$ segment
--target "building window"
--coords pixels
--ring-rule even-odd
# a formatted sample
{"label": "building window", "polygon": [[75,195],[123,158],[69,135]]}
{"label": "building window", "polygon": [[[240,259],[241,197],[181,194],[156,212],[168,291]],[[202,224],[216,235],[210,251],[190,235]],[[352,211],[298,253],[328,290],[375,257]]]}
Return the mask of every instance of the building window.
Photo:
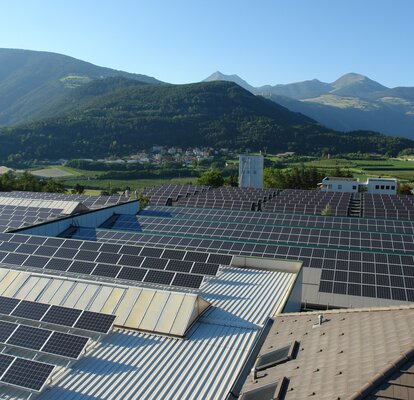
{"label": "building window", "polygon": [[338,185],[338,189],[342,189],[342,185]]}
{"label": "building window", "polygon": [[386,187],[386,190],[389,190],[390,188],[390,186],[388,184]]}
{"label": "building window", "polygon": [[352,189],[355,190],[358,188],[354,185],[353,187],[352,185]]}
{"label": "building window", "polygon": [[384,190],[384,185],[381,185],[381,190]]}
{"label": "building window", "polygon": [[379,189],[379,185],[376,185],[375,188],[376,189],[378,190]]}
{"label": "building window", "polygon": [[391,186],[391,190],[395,190],[395,186]]}

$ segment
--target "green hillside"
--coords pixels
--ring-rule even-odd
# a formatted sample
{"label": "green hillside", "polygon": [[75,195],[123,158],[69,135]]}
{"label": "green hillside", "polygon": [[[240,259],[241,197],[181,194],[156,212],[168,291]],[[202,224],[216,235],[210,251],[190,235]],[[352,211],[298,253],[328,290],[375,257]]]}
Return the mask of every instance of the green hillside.
{"label": "green hillside", "polygon": [[115,76],[121,76],[145,82],[154,83],[160,82],[155,79],[144,75],[134,74],[102,67],[67,56],[53,53],[15,49],[0,49],[0,125],[11,125],[36,119],[62,96],[66,94],[75,88],[97,79]]}
{"label": "green hillside", "polygon": [[[293,112],[271,101],[252,94],[234,83],[228,82],[208,82],[186,85],[144,84],[116,78],[92,82],[75,90],[65,101],[67,114],[22,126],[2,129],[0,135],[0,160],[26,160],[88,157],[94,158],[112,155],[122,156],[156,145],[191,147],[197,146],[226,147],[234,149],[250,148],[253,152],[265,149],[269,152],[294,151],[303,154],[339,153],[360,151],[396,154],[404,148],[414,147],[414,141],[381,135],[370,132],[357,132],[342,134],[323,127],[304,115]],[[55,103],[55,114],[60,107]]]}

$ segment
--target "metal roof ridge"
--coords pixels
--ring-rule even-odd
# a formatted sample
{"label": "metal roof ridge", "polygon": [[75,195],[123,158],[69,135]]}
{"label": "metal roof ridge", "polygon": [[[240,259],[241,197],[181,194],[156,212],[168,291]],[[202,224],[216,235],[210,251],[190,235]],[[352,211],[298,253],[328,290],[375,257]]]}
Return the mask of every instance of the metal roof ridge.
{"label": "metal roof ridge", "polygon": [[388,311],[405,310],[414,309],[414,304],[403,304],[399,305],[384,306],[372,307],[348,308],[340,309],[303,312],[281,313],[277,315],[277,317],[302,316],[310,315],[329,314],[351,313],[364,312],[373,312]]}

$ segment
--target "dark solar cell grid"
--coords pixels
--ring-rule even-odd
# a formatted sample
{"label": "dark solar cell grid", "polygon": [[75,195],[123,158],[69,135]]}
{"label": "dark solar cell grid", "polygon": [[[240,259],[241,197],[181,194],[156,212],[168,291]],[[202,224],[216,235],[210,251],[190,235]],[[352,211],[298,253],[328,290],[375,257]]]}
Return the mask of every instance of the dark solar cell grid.
{"label": "dark solar cell grid", "polygon": [[124,254],[118,262],[119,265],[123,265],[130,266],[139,267],[142,263],[144,259],[144,257],[137,256],[133,255]]}
{"label": "dark solar cell grid", "polygon": [[16,330],[7,342],[7,344],[35,350],[40,350],[48,339],[52,332],[49,330],[32,327],[23,325],[19,325]]}
{"label": "dark solar cell grid", "polygon": [[126,267],[123,267],[120,272],[117,278],[127,280],[137,281],[141,281],[143,280],[145,275],[148,270],[146,269]]}
{"label": "dark solar cell grid", "polygon": [[68,272],[75,273],[87,274],[88,276],[93,271],[96,265],[97,264],[85,261],[79,261],[75,260],[73,262],[68,270]]}
{"label": "dark solar cell grid", "polygon": [[95,261],[98,262],[106,263],[111,264],[116,264],[120,258],[121,256],[120,254],[116,254],[110,253],[101,252],[98,256]]}
{"label": "dark solar cell grid", "polygon": [[168,262],[168,260],[167,259],[163,259],[157,258],[146,257],[143,262],[141,266],[145,268],[155,269],[159,269],[161,270],[165,268]]}
{"label": "dark solar cell grid", "polygon": [[59,325],[68,326],[72,326],[76,321],[82,312],[81,310],[70,308],[52,305],[50,308],[40,321]]}
{"label": "dark solar cell grid", "polygon": [[49,308],[51,305],[46,304],[29,301],[23,300],[14,310],[11,314],[13,316],[28,319],[35,320],[39,321]]}
{"label": "dark solar cell grid", "polygon": [[98,255],[98,252],[92,251],[83,250],[79,250],[77,254],[74,257],[74,259],[78,260],[87,261],[94,261]]}
{"label": "dark solar cell grid", "polygon": [[78,358],[84,349],[89,339],[85,337],[76,335],[72,335],[58,332],[53,332],[51,336],[42,349],[42,351],[64,357],[76,359]]}
{"label": "dark solar cell grid", "polygon": [[25,266],[33,267],[38,268],[44,268],[47,263],[48,263],[49,259],[50,258],[40,256],[32,255],[28,257],[24,263]]}
{"label": "dark solar cell grid", "polygon": [[148,270],[148,272],[145,277],[144,282],[154,283],[157,284],[170,285],[172,280],[174,276],[174,273],[166,271],[165,271]]}
{"label": "dark solar cell grid", "polygon": [[44,268],[54,270],[65,271],[68,269],[72,262],[71,260],[68,260],[56,258],[53,258],[49,260],[49,261]]}
{"label": "dark solar cell grid", "polygon": [[121,269],[121,266],[116,265],[104,264],[98,264],[95,268],[92,273],[92,275],[107,277],[116,277]]}
{"label": "dark solar cell grid", "polygon": [[25,359],[16,358],[11,366],[2,377],[0,382],[32,390],[40,391],[45,384],[54,369],[53,365]]}
{"label": "dark solar cell grid", "polygon": [[0,296],[0,314],[8,315],[13,311],[20,301],[20,300],[14,298],[8,297]]}
{"label": "dark solar cell grid", "polygon": [[163,251],[163,249],[155,248],[144,247],[141,251],[140,255],[142,256],[151,257],[159,257],[162,255]]}
{"label": "dark solar cell grid", "polygon": [[194,252],[188,251],[190,252],[187,252],[184,258],[184,260],[188,261],[201,262],[206,262],[208,257],[208,253]]}
{"label": "dark solar cell grid", "polygon": [[183,261],[171,259],[168,263],[166,270],[173,271],[189,273],[192,269],[193,263],[188,261]]}
{"label": "dark solar cell grid", "polygon": [[199,275],[195,275],[183,274],[177,273],[173,280],[172,285],[175,286],[185,287],[192,288],[199,288],[201,285],[203,281],[203,276]]}
{"label": "dark solar cell grid", "polygon": [[17,326],[16,324],[3,321],[0,321],[0,341],[1,343],[5,343],[7,340],[15,330],[16,330]]}
{"label": "dark solar cell grid", "polygon": [[111,328],[116,317],[115,315],[110,315],[92,312],[90,311],[84,311],[77,321],[74,327],[77,328],[97,332],[104,333],[104,334],[108,333]]}
{"label": "dark solar cell grid", "polygon": [[185,251],[175,250],[165,249],[162,255],[163,258],[178,260],[183,260],[183,259],[185,255]]}
{"label": "dark solar cell grid", "polygon": [[76,250],[78,249],[66,248],[59,248],[54,255],[54,257],[63,258],[72,259],[78,251]]}
{"label": "dark solar cell grid", "polygon": [[79,249],[82,243],[82,242],[76,240],[72,240],[68,239],[64,241],[61,246],[62,248]]}
{"label": "dark solar cell grid", "polygon": [[219,269],[219,265],[215,264],[207,263],[194,263],[194,265],[191,271],[191,272],[195,274],[210,275],[214,276],[217,275]]}
{"label": "dark solar cell grid", "polygon": [[14,360],[14,357],[3,354],[0,354],[0,375],[1,377],[6,370],[11,364]]}
{"label": "dark solar cell grid", "polygon": [[232,258],[232,256],[217,254],[210,254],[208,261],[210,263],[216,264],[225,265],[227,266],[231,264]]}

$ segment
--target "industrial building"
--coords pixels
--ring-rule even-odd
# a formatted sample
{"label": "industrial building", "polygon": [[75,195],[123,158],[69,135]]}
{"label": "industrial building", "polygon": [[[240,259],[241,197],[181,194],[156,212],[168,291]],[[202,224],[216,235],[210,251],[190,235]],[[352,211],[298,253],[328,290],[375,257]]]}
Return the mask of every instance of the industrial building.
{"label": "industrial building", "polygon": [[[386,397],[409,399],[412,371],[403,361],[410,361],[413,355],[414,251],[414,227],[410,216],[414,209],[409,199],[371,196],[361,200],[363,214],[350,217],[351,199],[342,195],[312,191],[280,191],[275,189],[219,188],[169,185],[145,190],[151,201],[147,209],[140,210],[138,201],[119,196],[101,197],[16,192],[0,193],[0,330],[0,399],[238,399],[301,398],[308,391],[315,398],[365,398],[398,371],[406,383],[407,397]],[[345,352],[347,364],[339,371],[332,369],[330,358],[337,350]],[[349,365],[361,361],[375,365],[358,376]],[[384,217],[367,217],[369,211],[376,212],[379,203]],[[369,347],[365,348],[364,341],[373,331],[375,335]],[[331,203],[332,216],[319,215]],[[297,367],[306,373],[302,382],[298,377]],[[378,376],[393,361],[396,367]],[[316,313],[302,312],[308,309],[318,309]],[[363,397],[350,397],[354,392]]]}

